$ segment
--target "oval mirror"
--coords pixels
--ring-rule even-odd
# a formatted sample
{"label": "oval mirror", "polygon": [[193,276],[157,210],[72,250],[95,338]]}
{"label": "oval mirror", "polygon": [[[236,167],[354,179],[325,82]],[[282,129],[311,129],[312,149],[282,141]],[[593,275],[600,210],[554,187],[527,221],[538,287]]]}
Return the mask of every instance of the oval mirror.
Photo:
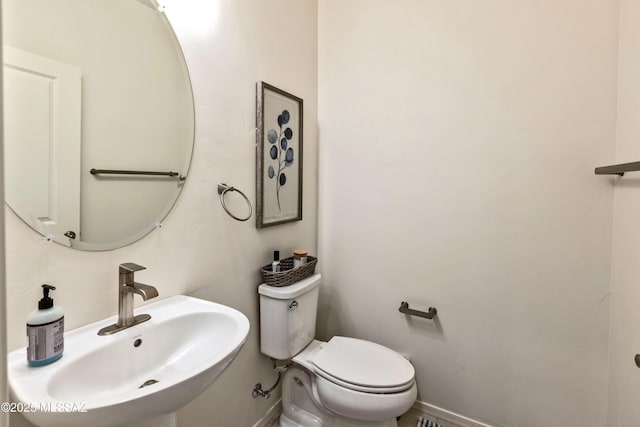
{"label": "oval mirror", "polygon": [[186,179],[193,146],[194,126],[193,98],[187,69],[180,47],[164,14],[153,0],[3,0],[5,174],[6,202],[21,219],[41,234],[71,248],[87,250],[109,250],[130,244],[153,230],[169,212],[177,199]]}

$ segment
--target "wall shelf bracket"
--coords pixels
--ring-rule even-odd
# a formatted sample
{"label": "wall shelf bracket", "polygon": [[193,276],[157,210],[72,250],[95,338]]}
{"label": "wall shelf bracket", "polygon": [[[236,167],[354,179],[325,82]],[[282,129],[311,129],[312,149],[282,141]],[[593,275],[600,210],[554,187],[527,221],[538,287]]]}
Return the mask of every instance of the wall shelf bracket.
{"label": "wall shelf bracket", "polygon": [[595,175],[615,175],[624,176],[625,173],[628,172],[640,171],[640,162],[629,162],[631,163],[626,163],[608,166],[599,167],[595,168]]}

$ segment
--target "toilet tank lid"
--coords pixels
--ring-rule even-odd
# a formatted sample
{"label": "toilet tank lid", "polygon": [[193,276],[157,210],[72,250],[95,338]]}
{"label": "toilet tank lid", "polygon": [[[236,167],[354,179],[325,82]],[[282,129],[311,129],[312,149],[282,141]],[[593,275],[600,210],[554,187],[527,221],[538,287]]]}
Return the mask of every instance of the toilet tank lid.
{"label": "toilet tank lid", "polygon": [[289,299],[295,298],[311,290],[319,285],[322,278],[320,274],[316,274],[287,286],[279,287],[270,286],[264,283],[259,286],[258,290],[259,294],[276,299],[288,300]]}

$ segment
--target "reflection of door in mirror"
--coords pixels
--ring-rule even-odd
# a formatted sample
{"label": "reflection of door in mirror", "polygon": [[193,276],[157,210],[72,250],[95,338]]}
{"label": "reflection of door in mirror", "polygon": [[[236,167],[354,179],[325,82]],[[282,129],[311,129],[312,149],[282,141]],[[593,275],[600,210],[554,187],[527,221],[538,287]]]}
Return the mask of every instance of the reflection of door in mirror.
{"label": "reflection of door in mirror", "polygon": [[43,234],[60,235],[71,232],[78,234],[80,229],[80,162],[81,140],[81,71],[76,67],[5,45],[3,54],[5,86],[5,140],[7,144],[5,162],[6,198],[12,209],[31,226]]}

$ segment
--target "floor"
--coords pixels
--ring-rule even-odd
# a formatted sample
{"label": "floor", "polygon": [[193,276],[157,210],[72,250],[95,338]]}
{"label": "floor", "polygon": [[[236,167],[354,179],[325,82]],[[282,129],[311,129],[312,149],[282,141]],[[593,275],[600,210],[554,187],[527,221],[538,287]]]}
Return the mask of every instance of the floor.
{"label": "floor", "polygon": [[280,413],[277,413],[266,425],[265,423],[264,427],[279,427],[279,421]]}
{"label": "floor", "polygon": [[[418,410],[412,407],[408,412],[401,416],[398,422],[398,427],[416,427],[418,418],[420,416],[438,423],[439,427],[464,427],[453,423],[441,420],[437,420]],[[279,427],[279,419],[280,413],[278,413],[263,427]]]}
{"label": "floor", "polygon": [[401,416],[398,422],[398,427],[416,427],[418,418],[420,416],[437,424],[438,427],[464,427],[459,424],[453,423],[449,421],[442,420],[424,413],[415,408],[411,408],[408,412]]}

